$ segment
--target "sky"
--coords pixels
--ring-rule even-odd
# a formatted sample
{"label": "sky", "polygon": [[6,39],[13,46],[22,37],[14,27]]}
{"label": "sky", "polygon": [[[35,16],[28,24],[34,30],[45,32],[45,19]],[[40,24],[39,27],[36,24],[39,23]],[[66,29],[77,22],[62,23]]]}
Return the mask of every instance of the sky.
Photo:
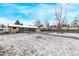
{"label": "sky", "polygon": [[44,21],[47,20],[50,24],[50,25],[55,23],[55,19],[54,21],[55,17],[55,8],[62,6],[64,10],[65,8],[67,11],[67,16],[66,14],[67,22],[71,22],[75,16],[79,14],[79,4],[77,3],[0,3],[0,24],[14,24],[15,21],[18,20],[24,24],[27,25],[33,25],[37,19],[38,20]]}

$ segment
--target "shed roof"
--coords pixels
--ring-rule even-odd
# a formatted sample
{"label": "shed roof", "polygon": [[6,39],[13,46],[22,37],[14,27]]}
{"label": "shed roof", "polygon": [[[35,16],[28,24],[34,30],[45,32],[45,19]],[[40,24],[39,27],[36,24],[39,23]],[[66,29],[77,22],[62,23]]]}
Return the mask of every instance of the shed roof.
{"label": "shed roof", "polygon": [[15,27],[26,28],[37,28],[37,26],[31,26],[19,25],[7,25],[10,27]]}

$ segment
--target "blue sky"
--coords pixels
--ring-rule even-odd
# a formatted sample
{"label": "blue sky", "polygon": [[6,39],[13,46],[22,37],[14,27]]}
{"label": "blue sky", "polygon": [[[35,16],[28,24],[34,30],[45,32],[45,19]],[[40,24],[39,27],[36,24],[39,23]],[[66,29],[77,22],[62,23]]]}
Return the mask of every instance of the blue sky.
{"label": "blue sky", "polygon": [[79,4],[77,3],[70,3],[72,4],[66,3],[67,4],[61,3],[12,3],[14,4],[10,3],[0,3],[0,24],[13,24],[17,19],[21,21],[23,23],[27,25],[28,23],[28,25],[33,24],[34,24],[35,21],[39,19],[39,20],[43,21],[48,20],[49,23],[51,24],[55,22],[54,19],[54,12],[56,7],[58,7],[62,6],[62,7],[67,9],[67,21],[72,21],[75,16],[79,14]]}

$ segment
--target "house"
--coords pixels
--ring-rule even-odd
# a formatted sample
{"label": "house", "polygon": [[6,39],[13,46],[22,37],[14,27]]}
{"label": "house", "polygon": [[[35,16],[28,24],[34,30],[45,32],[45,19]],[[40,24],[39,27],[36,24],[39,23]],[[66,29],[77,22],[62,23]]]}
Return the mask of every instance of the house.
{"label": "house", "polygon": [[0,28],[0,33],[8,33],[8,30],[10,29],[6,28]]}
{"label": "house", "polygon": [[8,25],[9,31],[10,33],[23,32],[36,32],[37,26],[30,26],[18,25]]}
{"label": "house", "polygon": [[6,25],[2,24],[0,24],[0,33],[8,33],[8,27]]}

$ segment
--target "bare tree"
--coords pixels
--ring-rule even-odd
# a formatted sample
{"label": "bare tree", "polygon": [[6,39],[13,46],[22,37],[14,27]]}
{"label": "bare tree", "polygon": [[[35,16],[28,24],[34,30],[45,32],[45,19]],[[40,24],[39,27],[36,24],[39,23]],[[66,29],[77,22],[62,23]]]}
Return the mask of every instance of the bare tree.
{"label": "bare tree", "polygon": [[73,20],[71,24],[73,27],[77,27],[78,25],[78,24],[77,20]]}
{"label": "bare tree", "polygon": [[66,15],[67,12],[65,8],[65,10],[61,7],[58,8],[56,8],[55,11],[55,19],[57,22],[57,30],[58,32],[62,32],[62,28],[61,28],[64,23],[65,23],[67,13]]}
{"label": "bare tree", "polygon": [[71,23],[72,26],[75,27],[79,27],[79,15],[77,15]]}
{"label": "bare tree", "polygon": [[6,28],[6,25],[2,24],[0,24],[0,28]]}
{"label": "bare tree", "polygon": [[36,20],[35,23],[35,25],[39,27],[42,26],[41,21],[40,20]]}
{"label": "bare tree", "polygon": [[49,27],[49,23],[46,19],[45,21],[45,26],[48,27]]}

